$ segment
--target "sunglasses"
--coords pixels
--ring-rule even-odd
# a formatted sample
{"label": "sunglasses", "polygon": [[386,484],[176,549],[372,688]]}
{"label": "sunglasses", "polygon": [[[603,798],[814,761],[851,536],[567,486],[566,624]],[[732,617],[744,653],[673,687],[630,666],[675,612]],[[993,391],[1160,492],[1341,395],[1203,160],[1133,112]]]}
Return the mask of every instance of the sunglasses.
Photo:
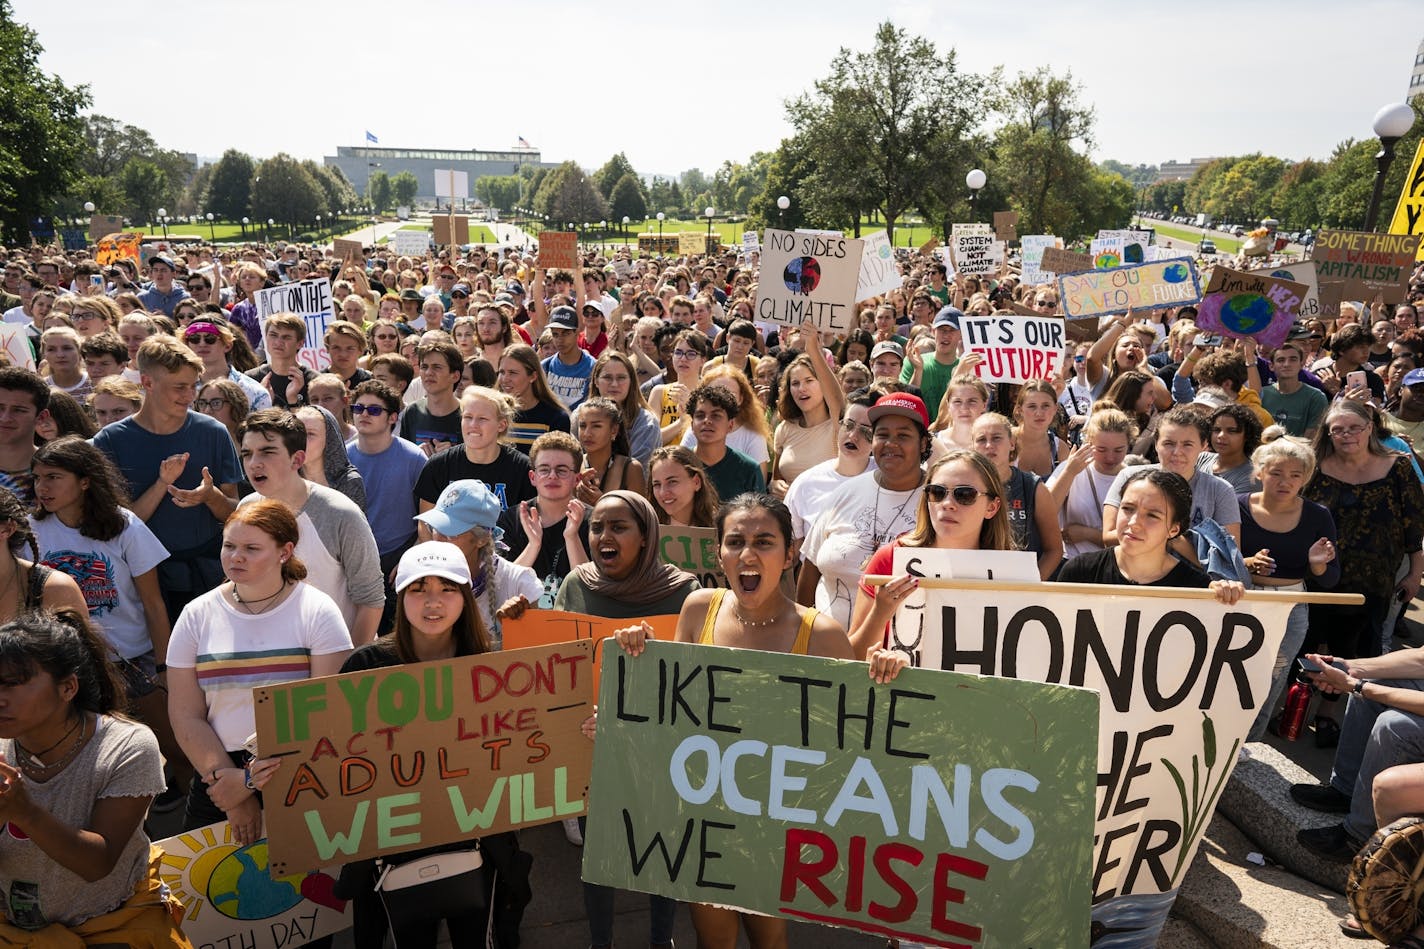
{"label": "sunglasses", "polygon": [[980,496],[993,497],[988,493],[969,485],[958,485],[951,487],[935,483],[929,483],[925,489],[929,501],[936,503],[942,503],[948,498],[952,497],[956,505],[963,506],[973,505]]}
{"label": "sunglasses", "polygon": [[853,419],[847,418],[842,420],[840,426],[841,430],[848,434],[857,434],[867,440],[873,439],[874,433],[873,429],[867,425],[856,423]]}
{"label": "sunglasses", "polygon": [[216,345],[220,339],[218,335],[203,333],[194,333],[186,336],[186,341],[190,343],[194,343],[206,345]]}
{"label": "sunglasses", "polygon": [[195,409],[200,412],[214,412],[221,409],[229,403],[225,398],[219,397],[209,399],[195,399],[192,404]]}
{"label": "sunglasses", "polygon": [[374,417],[379,417],[388,411],[386,407],[381,405],[367,404],[354,404],[349,407],[354,417],[359,415],[368,414]]}

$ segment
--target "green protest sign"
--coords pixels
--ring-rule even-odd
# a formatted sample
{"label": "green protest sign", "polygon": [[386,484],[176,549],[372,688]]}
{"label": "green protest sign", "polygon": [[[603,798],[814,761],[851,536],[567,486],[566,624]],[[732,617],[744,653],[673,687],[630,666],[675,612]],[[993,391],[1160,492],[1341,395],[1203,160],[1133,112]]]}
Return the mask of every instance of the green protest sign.
{"label": "green protest sign", "polygon": [[656,641],[639,658],[605,649],[583,872],[585,881],[843,927],[941,946],[1087,946],[1088,938],[1099,697],[1082,689],[909,668],[885,687],[870,682],[864,663]]}

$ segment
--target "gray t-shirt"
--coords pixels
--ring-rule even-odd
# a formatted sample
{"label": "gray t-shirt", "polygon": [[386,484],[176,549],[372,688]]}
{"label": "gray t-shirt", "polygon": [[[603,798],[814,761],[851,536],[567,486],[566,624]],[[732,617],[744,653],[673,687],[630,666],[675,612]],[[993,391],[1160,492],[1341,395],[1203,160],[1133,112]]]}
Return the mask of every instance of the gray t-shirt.
{"label": "gray t-shirt", "polygon": [[[1221,478],[1202,470],[1197,470],[1189,483],[1192,491],[1191,527],[1196,527],[1204,518],[1210,518],[1223,527],[1241,522],[1240,511],[1235,492],[1229,484]],[[1136,471],[1156,468],[1160,469],[1161,465],[1125,466],[1117,476],[1104,500],[1104,506],[1120,507],[1123,488],[1128,478]]]}
{"label": "gray t-shirt", "polygon": [[[147,871],[150,842],[141,825],[136,826],[109,875],[91,884],[59,864],[24,835],[24,828],[10,823],[0,835],[0,887],[3,891],[5,913],[11,923],[23,929],[38,929],[50,923],[72,926],[113,910],[129,898]],[[62,773],[41,784],[23,778],[30,800],[64,824],[78,829],[89,825],[96,800],[113,797],[154,797],[166,788],[157,741],[150,729],[143,724],[99,715],[95,734]],[[14,740],[0,740],[0,752],[8,762],[17,761]]]}

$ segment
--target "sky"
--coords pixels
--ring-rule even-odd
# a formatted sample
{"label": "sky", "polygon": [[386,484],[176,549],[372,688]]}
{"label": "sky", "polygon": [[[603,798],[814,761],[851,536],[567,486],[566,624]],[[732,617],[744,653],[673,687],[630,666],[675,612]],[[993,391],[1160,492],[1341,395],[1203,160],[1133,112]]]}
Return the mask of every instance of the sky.
{"label": "sky", "polygon": [[726,159],[741,161],[790,135],[783,102],[809,89],[842,47],[866,51],[883,19],[957,53],[962,70],[985,73],[1000,65],[1008,75],[1046,65],[1060,75],[1070,70],[1097,113],[1093,158],[1152,164],[1258,151],[1289,159],[1324,158],[1343,140],[1369,137],[1377,108],[1404,99],[1424,27],[1422,0],[1298,0],[1288,5],[1212,0],[1107,7],[1079,0],[822,2],[730,3],[707,7],[599,5],[558,0],[499,3],[440,0],[352,0],[312,7],[273,0],[215,0],[184,14],[172,4],[144,13],[124,4],[12,0],[15,18],[38,32],[43,70],[91,89],[94,111],[148,130],[162,146],[212,159],[233,146],[261,159],[279,151],[319,160],[340,145],[361,145],[367,129],[388,147],[507,149],[522,135],[549,161],[573,160],[591,170],[622,150],[639,173],[673,175],[695,166],[710,174]]}

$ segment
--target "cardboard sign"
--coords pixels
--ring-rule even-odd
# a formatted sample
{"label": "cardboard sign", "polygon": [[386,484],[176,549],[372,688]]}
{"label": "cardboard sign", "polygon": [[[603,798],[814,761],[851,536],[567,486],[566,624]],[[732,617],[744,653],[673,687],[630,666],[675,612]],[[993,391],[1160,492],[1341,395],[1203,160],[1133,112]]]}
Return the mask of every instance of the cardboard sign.
{"label": "cardboard sign", "polygon": [[1025,235],[1021,240],[1021,283],[1027,286],[1035,286],[1048,283],[1052,278],[1045,272],[1049,269],[1042,265],[1043,255],[1047,250],[1059,247],[1061,243],[1060,239],[1050,235]]}
{"label": "cardboard sign", "polygon": [[192,945],[252,949],[292,949],[351,927],[352,913],[348,903],[332,895],[337,869],[299,872],[274,878],[269,872],[267,837],[243,847],[236,843],[226,821],[155,842],[163,852],[159,875],[182,906],[182,930]]}
{"label": "cardboard sign", "polygon": [[97,242],[103,237],[123,231],[123,218],[116,215],[100,215],[96,214],[91,216],[88,230],[90,243]]}
{"label": "cardboard sign", "polygon": [[1093,269],[1094,265],[1092,255],[1065,250],[1060,247],[1048,247],[1043,250],[1040,265],[1042,270],[1058,274],[1067,273],[1076,273]]}
{"label": "cardboard sign", "polygon": [[899,289],[903,284],[903,278],[899,270],[892,245],[885,231],[877,231],[863,239],[863,248],[856,292],[857,303]]}
{"label": "cardboard sign", "polygon": [[297,357],[298,363],[319,373],[330,366],[330,359],[324,343],[325,330],[335,318],[331,283],[325,278],[311,278],[258,291],[254,295],[260,325],[264,334],[268,317],[278,313],[291,313],[302,317],[305,324],[305,342]]}
{"label": "cardboard sign", "polygon": [[399,229],[393,232],[392,239],[396,254],[400,256],[419,256],[427,254],[430,250],[431,236],[430,231]]}
{"label": "cardboard sign", "polygon": [[1064,357],[1066,341],[1063,318],[1012,315],[966,316],[960,320],[965,351],[980,354],[984,360],[975,367],[976,374],[986,382],[1020,383],[1036,379],[1050,379],[1058,370]]}
{"label": "cardboard sign", "polygon": [[927,256],[931,255],[940,245],[939,238],[932,237],[917,249],[920,255]]}
{"label": "cardboard sign", "polygon": [[530,609],[517,619],[503,619],[501,625],[504,649],[509,650],[577,641],[588,641],[593,651],[593,692],[597,695],[601,654],[605,640],[621,628],[646,622],[653,628],[655,638],[667,641],[675,639],[678,618],[676,614],[619,619],[614,619],[573,612],[548,609]]}
{"label": "cardboard sign", "polygon": [[993,218],[993,230],[996,237],[1003,241],[1012,241],[1017,238],[1016,227],[1020,217],[1019,212],[1011,211],[995,211]]}
{"label": "cardboard sign", "polygon": [[438,215],[431,218],[435,243],[439,245],[463,245],[469,243],[469,217],[464,215]]}
{"label": "cardboard sign", "polygon": [[34,350],[29,343],[27,324],[10,324],[0,323],[0,349],[8,361],[8,365],[22,367],[33,371],[37,369]]}
{"label": "cardboard sign", "polygon": [[362,242],[358,240],[342,239],[333,239],[333,256],[340,261],[354,260],[358,263],[364,261],[364,250]]}
{"label": "cardboard sign", "polygon": [[144,235],[140,233],[118,233],[101,238],[96,245],[95,262],[102,267],[110,266],[120,259],[126,259],[138,263],[141,259],[141,243]]}
{"label": "cardboard sign", "polygon": [[260,748],[264,756],[285,756],[263,794],[273,876],[454,842],[584,814],[592,750],[579,728],[592,711],[592,644],[575,642],[323,677],[253,690]]}
{"label": "cardboard sign", "polygon": [[727,588],[728,584],[720,564],[718,543],[715,529],[661,525],[659,532],[659,554],[663,561],[695,575],[703,588]]}
{"label": "cardboard sign", "polygon": [[537,267],[548,270],[577,270],[580,266],[577,244],[578,237],[577,232],[555,232],[545,231],[539,233]]}
{"label": "cardboard sign", "polygon": [[1131,937],[1122,946],[1153,947],[1247,733],[1269,689],[1275,659],[1293,602],[1287,595],[1250,593],[1237,606],[1224,606],[1203,589],[1165,597],[1161,588],[1037,583],[1031,598],[976,581],[939,581],[922,609],[903,606],[892,620],[890,643],[926,668],[1079,686],[1100,691],[1096,829],[1092,881],[1093,921],[1110,929],[1130,925]]}
{"label": "cardboard sign", "polygon": [[1273,278],[1294,282],[1303,285],[1307,288],[1298,308],[1298,314],[1301,319],[1320,318],[1323,311],[1314,260],[1308,260],[1299,263],[1263,268]]}
{"label": "cardboard sign", "polygon": [[854,328],[856,299],[863,245],[859,239],[766,229],[761,262],[761,278],[757,284],[756,315],[758,320],[780,327],[797,326],[809,318],[822,331],[845,333]]}
{"label": "cardboard sign", "polygon": [[1195,321],[1200,331],[1222,334],[1240,338],[1249,337],[1268,347],[1275,347],[1284,341],[1298,313],[1301,302],[1309,288],[1303,284],[1269,275],[1264,271],[1242,272],[1219,266],[1211,269],[1204,295]]}
{"label": "cardboard sign", "polygon": [[1058,280],[1061,310],[1068,319],[1081,319],[1134,310],[1145,310],[1191,304],[1200,300],[1202,293],[1196,268],[1189,258],[1176,259],[1059,275]]}
{"label": "cardboard sign", "polygon": [[640,657],[605,652],[591,807],[585,837],[583,879],[587,882],[656,893],[680,900],[735,906],[779,918],[802,920],[941,946],[1084,946],[1088,945],[1097,695],[1077,689],[908,668],[884,687],[868,681],[865,663],[656,641]]}
{"label": "cardboard sign", "polygon": [[1344,281],[1344,298],[1373,300],[1377,295],[1382,295],[1386,303],[1400,303],[1404,300],[1413,266],[1421,244],[1421,234],[1404,235],[1322,229],[1318,232],[1312,251],[1320,283]]}
{"label": "cardboard sign", "polygon": [[[1424,140],[1421,140],[1405,177],[1399,200],[1393,213],[1388,230],[1390,234],[1424,236]],[[1424,261],[1424,242],[1421,242],[1416,258]]]}
{"label": "cardboard sign", "polygon": [[1005,244],[1001,241],[995,240],[991,233],[970,233],[954,233],[951,238],[950,250],[957,273],[969,276],[980,276],[998,273],[1002,268],[1005,257]]}
{"label": "cardboard sign", "polygon": [[705,234],[693,232],[680,232],[678,236],[678,253],[682,256],[699,256],[707,253],[707,242]]}

